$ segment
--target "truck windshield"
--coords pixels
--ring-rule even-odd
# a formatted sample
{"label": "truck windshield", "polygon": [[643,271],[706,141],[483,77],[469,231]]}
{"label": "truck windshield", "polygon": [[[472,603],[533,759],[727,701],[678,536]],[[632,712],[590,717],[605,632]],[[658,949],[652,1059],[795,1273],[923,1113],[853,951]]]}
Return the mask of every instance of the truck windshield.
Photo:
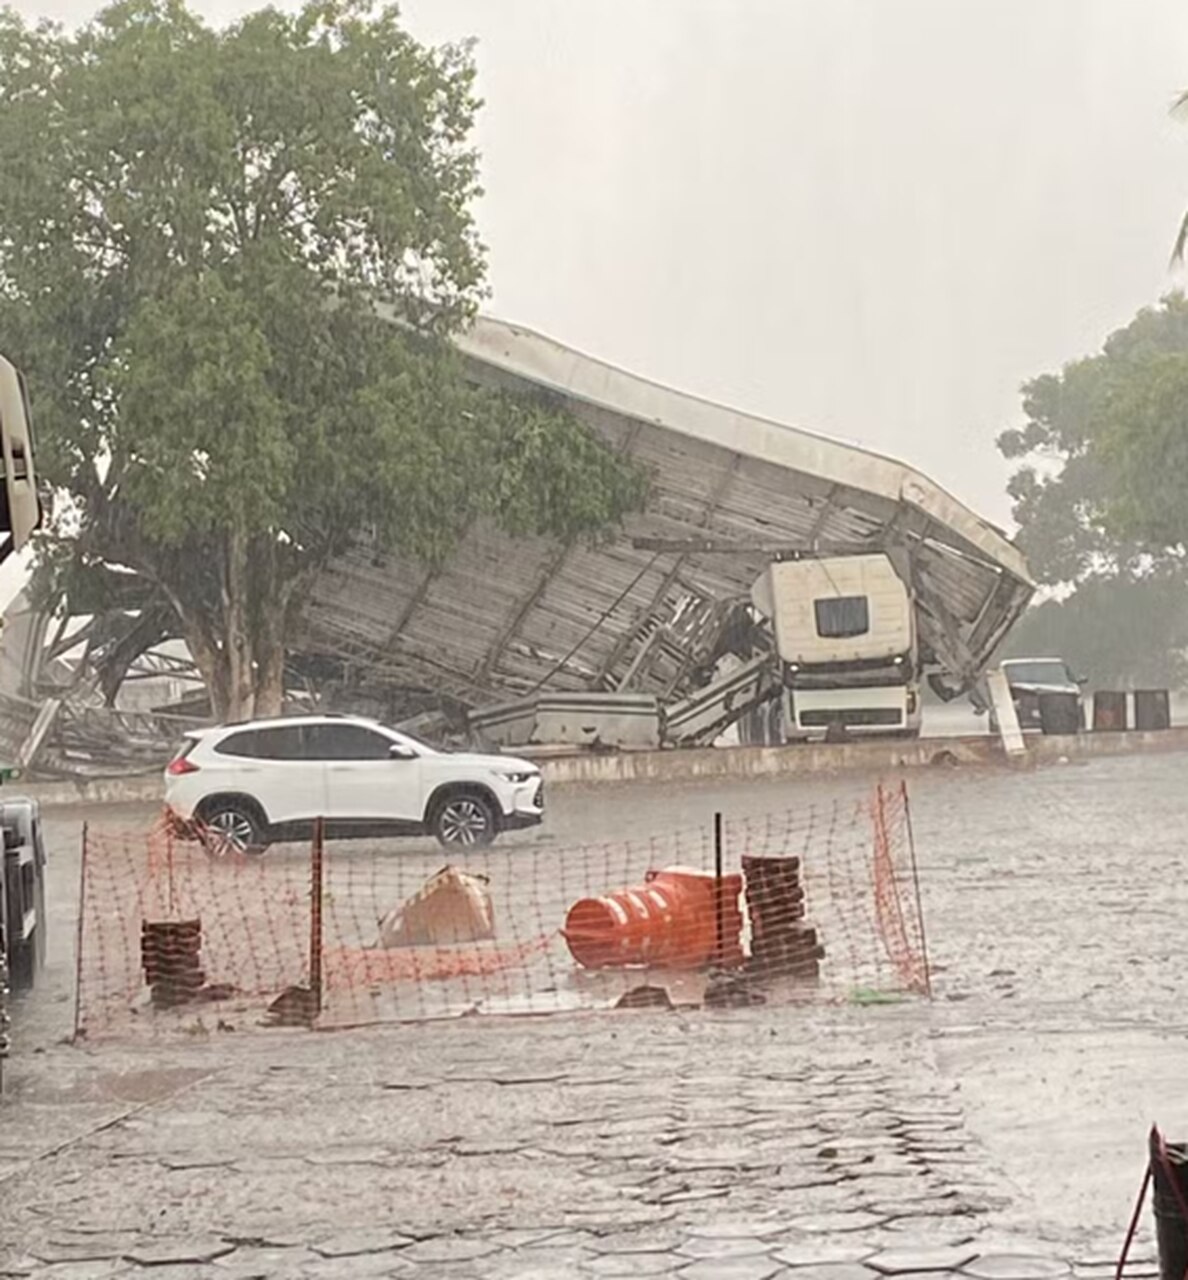
{"label": "truck windshield", "polygon": [[1065,664],[1059,661],[1023,661],[1005,663],[1004,668],[1011,683],[1022,684],[1068,685],[1072,682]]}
{"label": "truck windshield", "polygon": [[816,625],[818,635],[823,638],[853,638],[866,635],[869,630],[869,610],[866,596],[819,598],[814,603]]}

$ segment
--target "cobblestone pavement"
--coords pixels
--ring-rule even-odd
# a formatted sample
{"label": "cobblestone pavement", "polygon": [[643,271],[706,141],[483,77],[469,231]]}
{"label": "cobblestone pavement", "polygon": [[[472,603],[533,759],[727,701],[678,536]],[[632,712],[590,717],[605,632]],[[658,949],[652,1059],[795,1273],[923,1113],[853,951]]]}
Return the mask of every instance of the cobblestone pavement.
{"label": "cobblestone pavement", "polygon": [[[20,1021],[22,1041],[0,1130],[0,1259],[12,1274],[44,1276],[540,1276],[827,1277],[833,1280],[958,1273],[980,1280],[1109,1276],[1141,1172],[1146,1125],[1155,1117],[1176,1137],[1187,1126],[1182,1095],[1183,1012],[1179,930],[1188,891],[1180,869],[1188,796],[1178,785],[1184,757],[1111,760],[1038,772],[933,772],[912,781],[932,948],[938,965],[936,1001],[883,1008],[766,1008],[728,1013],[624,1013],[531,1020],[474,1020],[352,1033],[218,1031],[214,1018],[187,1040],[75,1050],[56,1043],[70,1023],[68,940],[78,815],[55,817],[53,885],[58,934],[47,985]],[[605,838],[726,813],[778,808],[862,782],[620,792],[556,793],[548,839],[558,847],[596,822]],[[1150,1233],[1145,1227],[1130,1275],[1152,1274]]]}
{"label": "cobblestone pavement", "polygon": [[[970,1265],[967,1275],[989,1279],[1069,1274],[1056,1242],[1027,1238],[1010,1218],[1015,1192],[965,1125],[957,1090],[936,1073],[929,1038],[913,1010],[872,1017],[840,1010],[803,1013],[791,1024],[779,1011],[693,1016],[634,1014],[477,1026],[473,1022],[347,1035],[282,1034],[280,1042],[222,1034],[181,1050],[163,1046],[150,1067],[110,1050],[99,1056],[104,1075],[78,1078],[87,1106],[101,1089],[124,1094],[111,1116],[94,1113],[90,1136],[6,1183],[7,1235],[22,1242],[5,1263],[14,1274],[201,1276],[454,1276],[681,1275],[690,1280],[796,1274],[858,1280],[862,1262],[894,1275]],[[1110,1255],[1086,1247],[1076,1258],[1089,1278]],[[70,1094],[31,1107],[70,1106]]]}

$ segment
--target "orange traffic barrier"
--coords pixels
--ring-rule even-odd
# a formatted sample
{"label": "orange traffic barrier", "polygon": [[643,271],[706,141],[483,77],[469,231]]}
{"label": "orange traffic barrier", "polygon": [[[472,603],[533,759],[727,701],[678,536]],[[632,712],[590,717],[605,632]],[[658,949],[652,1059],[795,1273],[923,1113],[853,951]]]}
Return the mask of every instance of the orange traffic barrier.
{"label": "orange traffic barrier", "polygon": [[592,969],[640,965],[681,970],[694,969],[717,963],[727,968],[743,964],[741,941],[743,921],[739,903],[743,877],[737,874],[722,876],[720,883],[713,874],[676,867],[647,873],[643,886],[618,890],[601,897],[580,899],[570,907],[562,933],[574,958],[581,967]]}

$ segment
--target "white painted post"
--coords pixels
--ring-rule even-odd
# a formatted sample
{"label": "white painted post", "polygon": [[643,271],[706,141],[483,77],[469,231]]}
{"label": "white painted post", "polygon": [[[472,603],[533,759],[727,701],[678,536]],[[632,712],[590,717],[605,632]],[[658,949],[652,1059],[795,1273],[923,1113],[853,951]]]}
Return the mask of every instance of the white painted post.
{"label": "white painted post", "polygon": [[1025,744],[1007,678],[1001,668],[995,668],[987,673],[986,679],[992,711],[1007,755],[1018,755],[1026,752]]}

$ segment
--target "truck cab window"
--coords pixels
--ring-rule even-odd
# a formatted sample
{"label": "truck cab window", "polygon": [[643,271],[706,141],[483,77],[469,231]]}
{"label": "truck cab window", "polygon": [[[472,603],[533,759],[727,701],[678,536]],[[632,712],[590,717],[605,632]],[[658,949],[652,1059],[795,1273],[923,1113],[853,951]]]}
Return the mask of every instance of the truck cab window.
{"label": "truck cab window", "polygon": [[868,598],[864,596],[818,598],[814,603],[817,634],[823,638],[852,638],[867,634],[870,628]]}

